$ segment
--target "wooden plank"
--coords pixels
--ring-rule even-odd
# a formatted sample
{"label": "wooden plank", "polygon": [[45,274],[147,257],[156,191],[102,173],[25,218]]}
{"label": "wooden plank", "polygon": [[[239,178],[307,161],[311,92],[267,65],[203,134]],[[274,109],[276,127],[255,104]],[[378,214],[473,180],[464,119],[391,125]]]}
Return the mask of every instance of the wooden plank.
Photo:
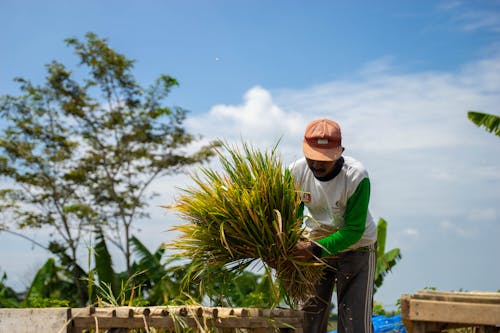
{"label": "wooden plank", "polygon": [[58,332],[65,333],[68,331],[67,327],[70,316],[70,308],[31,308],[17,309],[5,308],[0,310],[0,332],[19,333],[35,333]]}
{"label": "wooden plank", "polygon": [[441,332],[446,329],[448,329],[446,323],[441,323],[421,322],[415,322],[413,328],[414,328],[413,333],[437,333]]}
{"label": "wooden plank", "polygon": [[496,304],[467,303],[463,302],[450,302],[426,300],[414,299],[409,299],[409,310],[407,314],[407,319],[415,321],[423,321],[438,322],[455,323],[477,325],[500,325],[500,305]]}
{"label": "wooden plank", "polygon": [[438,301],[461,302],[475,303],[496,304],[500,304],[500,293],[496,292],[452,292],[430,291],[419,291],[413,295],[413,299],[437,300]]}
{"label": "wooden plank", "polygon": [[[471,331],[466,329],[472,328],[472,326],[465,324],[448,323],[440,322],[426,322],[414,321],[412,323],[413,333],[426,332],[428,333],[433,332],[441,332],[447,330],[452,330],[463,329],[467,332]],[[411,332],[408,329],[407,332]],[[476,327],[478,326],[473,326]]]}
{"label": "wooden plank", "polygon": [[[98,327],[99,329],[122,328],[145,328],[145,326],[161,328],[173,329],[176,327],[176,323],[172,317],[146,317],[146,319],[138,317],[128,318],[106,317],[77,317],[73,319],[73,325],[76,331],[80,332],[85,329],[92,329]],[[196,321],[185,318],[188,323],[186,324],[196,325]],[[190,327],[196,327],[195,325]]]}
{"label": "wooden plank", "polygon": [[248,329],[263,328],[302,328],[302,320],[295,318],[277,318],[273,319],[260,317],[253,317],[241,318],[231,317],[202,320],[200,318],[186,317],[181,318],[163,317],[135,317],[131,318],[107,317],[77,317],[73,319],[73,325],[77,331],[98,327],[99,329],[120,328],[146,328],[144,326],[160,328],[173,329],[177,326],[182,325],[195,328],[201,326],[223,328],[227,329],[232,328],[244,328]]}
{"label": "wooden plank", "polygon": [[415,293],[416,294],[429,294],[456,295],[469,295],[474,296],[487,297],[498,298],[500,293],[500,292],[494,291],[449,291],[427,290],[420,290]]}
{"label": "wooden plank", "polygon": [[303,328],[303,323],[302,319],[296,318],[276,318],[250,317],[247,318],[220,318],[215,324],[216,327],[249,328],[265,328],[269,327],[284,328]]}
{"label": "wooden plank", "polygon": [[400,300],[401,308],[401,315],[403,323],[408,333],[412,333],[414,332],[413,327],[413,323],[409,318],[409,309],[411,297],[410,295],[402,295]]}

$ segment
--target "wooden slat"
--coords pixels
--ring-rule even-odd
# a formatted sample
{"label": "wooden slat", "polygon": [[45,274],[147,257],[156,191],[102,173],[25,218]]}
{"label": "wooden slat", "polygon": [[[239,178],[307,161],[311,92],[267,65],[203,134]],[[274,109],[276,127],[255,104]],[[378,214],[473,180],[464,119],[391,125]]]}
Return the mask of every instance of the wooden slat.
{"label": "wooden slat", "polygon": [[[109,317],[78,317],[73,319],[73,325],[76,331],[80,332],[85,329],[89,329],[97,327],[100,329],[121,328],[145,328],[144,318],[136,317],[124,319],[125,318]],[[156,317],[158,318],[147,317],[146,322],[150,327],[154,327],[171,329],[175,328],[175,322],[173,318],[169,317]],[[186,318],[188,324],[197,325],[194,320]]]}
{"label": "wooden slat", "polygon": [[407,315],[407,319],[415,321],[420,321],[441,322],[477,325],[500,325],[500,305],[496,304],[469,303],[461,302],[451,302],[415,299],[409,299],[409,307]]}
{"label": "wooden slat", "polygon": [[[172,329],[181,322],[185,324],[189,327],[197,327],[205,325],[209,327],[226,328],[246,328],[250,329],[257,328],[270,328],[279,327],[286,328],[295,327],[302,328],[302,320],[290,318],[278,318],[272,319],[260,317],[253,317],[241,318],[233,317],[202,320],[189,317],[175,319],[171,317],[147,317],[143,318],[139,317],[128,318],[110,317],[99,317],[97,320],[98,329],[121,328],[145,328],[145,323],[150,327]],[[81,330],[96,327],[96,318],[88,317],[78,317],[73,319],[75,330]]]}
{"label": "wooden slat", "polygon": [[298,327],[302,328],[302,320],[297,318],[276,318],[272,319],[260,317],[251,317],[247,318],[227,318],[221,319],[215,323],[215,327],[234,328],[256,328],[260,327],[264,328],[271,327],[279,327],[283,328],[290,327]]}
{"label": "wooden slat", "polygon": [[400,300],[401,308],[401,312],[403,324],[404,324],[406,329],[409,333],[413,333],[413,322],[408,318],[409,314],[409,309],[411,297],[410,295],[402,295]]}
{"label": "wooden slat", "polygon": [[438,301],[461,302],[475,303],[496,304],[500,304],[500,293],[496,292],[452,292],[430,291],[419,291],[413,295],[413,299],[437,300]]}

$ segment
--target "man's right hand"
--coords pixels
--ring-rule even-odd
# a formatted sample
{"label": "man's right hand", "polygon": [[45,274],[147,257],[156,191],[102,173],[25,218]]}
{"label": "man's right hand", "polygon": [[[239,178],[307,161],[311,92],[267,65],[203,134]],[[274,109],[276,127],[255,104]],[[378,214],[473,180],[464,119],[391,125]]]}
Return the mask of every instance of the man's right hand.
{"label": "man's right hand", "polygon": [[292,255],[292,257],[296,260],[304,262],[308,262],[312,260],[314,256],[313,251],[313,246],[311,242],[309,241],[299,241],[297,244],[295,249]]}

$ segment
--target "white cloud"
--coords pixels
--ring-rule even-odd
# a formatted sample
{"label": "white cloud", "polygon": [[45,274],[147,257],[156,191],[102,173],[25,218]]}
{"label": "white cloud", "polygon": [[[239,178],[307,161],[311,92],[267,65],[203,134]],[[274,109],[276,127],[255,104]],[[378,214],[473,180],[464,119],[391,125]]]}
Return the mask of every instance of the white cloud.
{"label": "white cloud", "polygon": [[489,222],[493,222],[498,220],[499,216],[497,208],[485,208],[480,210],[478,209],[472,209],[467,217],[467,219],[473,223]]}
{"label": "white cloud", "polygon": [[243,99],[243,103],[239,105],[215,105],[206,115],[196,116],[188,119],[186,123],[193,132],[201,133],[206,137],[215,138],[221,138],[230,141],[240,141],[241,139],[252,142],[256,145],[261,147],[272,146],[286,133],[292,132],[297,135],[303,130],[304,116],[293,112],[286,112],[273,102],[272,97],[270,92],[258,86],[255,86],[246,92]]}
{"label": "white cloud", "polygon": [[462,4],[463,3],[462,1],[454,0],[452,1],[445,1],[441,2],[438,6],[438,9],[445,10],[451,10],[457,8],[459,8]]}
{"label": "white cloud", "polygon": [[438,222],[438,224],[443,231],[450,236],[458,236],[462,238],[470,239],[476,237],[478,234],[478,230],[477,226],[473,225],[464,225],[459,221],[453,223],[447,220]]}
{"label": "white cloud", "polygon": [[379,58],[369,62],[362,67],[360,71],[361,74],[367,76],[374,75],[382,73],[385,73],[393,69],[394,64],[393,63],[393,57],[389,56],[385,56],[380,58]]}
{"label": "white cloud", "polygon": [[466,31],[472,31],[481,29],[492,30],[490,31],[500,32],[500,17],[498,12],[494,12],[473,10],[464,13],[457,18],[463,25],[463,29]]}
{"label": "white cloud", "polygon": [[[495,67],[478,65],[469,67],[464,73],[453,75],[445,73],[431,73],[400,75],[377,75],[367,78],[364,82],[329,83],[319,87],[314,87],[305,92],[298,92],[305,99],[309,99],[313,112],[309,112],[310,117],[319,116],[328,116],[339,120],[343,126],[345,140],[351,147],[376,152],[403,151],[413,149],[424,149],[467,146],[470,140],[462,134],[471,126],[465,116],[466,111],[472,108],[479,109],[487,109],[494,106],[499,100],[485,92],[499,87],[498,83],[491,77],[500,71]],[[279,100],[285,104],[284,109],[295,107],[286,100],[294,100],[283,95]],[[494,62],[497,66],[500,62],[496,58]]]}
{"label": "white cloud", "polygon": [[446,13],[450,17],[451,21],[464,31],[470,31],[483,30],[495,32],[500,32],[500,17],[498,11],[498,2],[491,2],[488,4],[492,7],[489,10],[481,9],[480,10],[473,6],[473,2],[461,1],[443,1],[437,7],[437,9]]}
{"label": "white cloud", "polygon": [[404,235],[412,237],[418,237],[420,234],[419,230],[418,230],[414,228],[407,228],[402,231],[402,232]]}

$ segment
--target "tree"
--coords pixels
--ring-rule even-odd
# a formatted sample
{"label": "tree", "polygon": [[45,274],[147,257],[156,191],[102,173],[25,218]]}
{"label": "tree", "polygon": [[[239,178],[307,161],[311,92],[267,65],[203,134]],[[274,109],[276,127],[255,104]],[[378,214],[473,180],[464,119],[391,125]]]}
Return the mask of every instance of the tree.
{"label": "tree", "polygon": [[[61,63],[54,61],[47,65],[47,76],[43,85],[35,85],[23,78],[17,78],[21,92],[20,96],[5,95],[0,98],[0,114],[5,124],[0,130],[0,174],[10,180],[11,186],[4,186],[0,192],[0,211],[9,212],[10,219],[0,225],[3,230],[30,228],[46,228],[52,231],[49,250],[59,255],[63,254],[73,268],[73,278],[80,280],[76,254],[85,236],[97,229],[123,253],[129,273],[131,266],[131,242],[133,222],[149,216],[146,210],[148,202],[154,194],[147,194],[152,182],[160,177],[179,172],[186,166],[205,161],[213,155],[209,145],[199,148],[192,153],[185,153],[186,148],[193,146],[198,139],[182,127],[187,111],[179,107],[166,107],[164,103],[172,88],[179,84],[173,77],[162,75],[148,88],[141,87],[132,75],[133,61],[112,49],[105,40],[92,33],[87,33],[83,42],[74,37],[64,41],[73,48],[81,66],[89,71],[82,80]],[[82,302],[85,297],[82,285],[78,284],[78,293]]]}

